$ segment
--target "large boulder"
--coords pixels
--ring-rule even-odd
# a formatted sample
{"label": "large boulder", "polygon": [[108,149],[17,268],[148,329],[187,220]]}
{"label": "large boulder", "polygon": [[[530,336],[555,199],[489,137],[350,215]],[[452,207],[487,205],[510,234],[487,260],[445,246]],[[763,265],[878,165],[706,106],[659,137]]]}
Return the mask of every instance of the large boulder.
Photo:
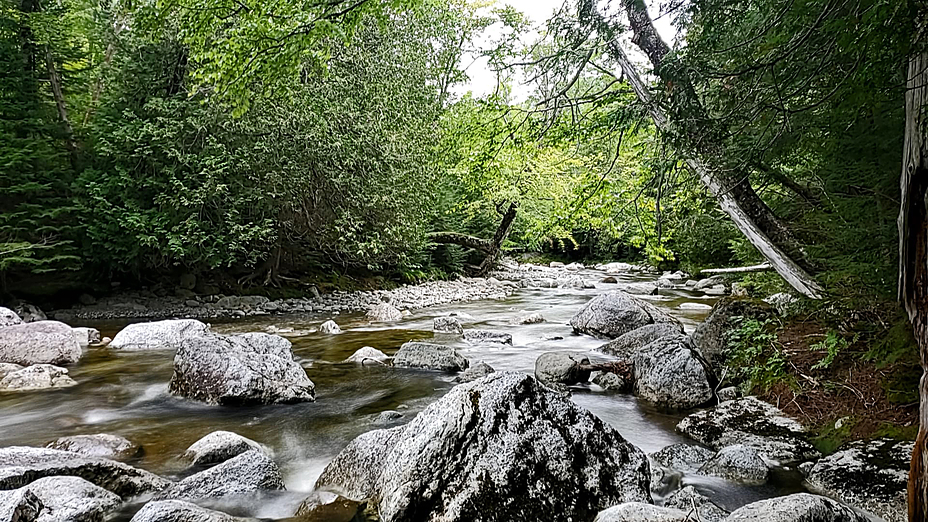
{"label": "large boulder", "polygon": [[665,499],[664,506],[668,508],[678,509],[689,513],[694,508],[698,512],[700,522],[719,522],[725,518],[729,513],[725,510],[714,503],[710,499],[698,492],[694,486],[688,485],[678,490]]}
{"label": "large boulder", "polygon": [[426,369],[452,372],[466,370],[470,362],[453,348],[448,346],[422,342],[409,342],[402,345],[393,358],[394,367]]}
{"label": "large boulder", "polygon": [[0,327],[12,326],[13,325],[22,324],[22,320],[13,310],[4,307],[0,307]]}
{"label": "large boulder", "polygon": [[68,387],[78,384],[69,375],[67,369],[49,364],[36,364],[6,374],[0,381],[0,391],[21,391]]}
{"label": "large boulder", "polygon": [[661,466],[675,470],[687,472],[691,472],[696,470],[714,456],[714,452],[703,447],[682,443],[678,443],[665,447],[649,456]]}
{"label": "large boulder", "polygon": [[106,458],[116,460],[127,460],[139,457],[144,453],[141,445],[134,443],[123,437],[110,434],[96,434],[78,435],[62,437],[47,444],[47,448],[73,452],[84,456]]}
{"label": "large boulder", "polygon": [[597,351],[613,356],[626,359],[630,358],[638,351],[656,340],[677,336],[683,333],[682,325],[670,323],[655,323],[643,326],[626,333],[597,348]]}
{"label": "large boulder", "polygon": [[637,352],[632,358],[634,365],[634,391],[637,396],[662,407],[676,409],[688,409],[705,403],[711,399],[713,394],[710,382],[710,372],[707,364],[693,347],[689,337],[681,335],[656,340]]}
{"label": "large boulder", "polygon": [[390,358],[384,352],[372,347],[366,346],[359,349],[344,361],[362,365],[385,365]]}
{"label": "large boulder", "polygon": [[183,455],[183,459],[195,466],[209,465],[223,462],[249,451],[257,451],[267,454],[269,453],[261,444],[233,432],[218,430],[210,433],[192,444]]}
{"label": "large boulder", "polygon": [[903,522],[907,520],[906,490],[908,472],[913,448],[913,442],[878,439],[870,441],[857,441],[846,444],[835,453],[818,461],[812,468],[806,479],[808,487],[814,491],[842,501],[848,504],[868,511],[890,522]]}
{"label": "large boulder", "polygon": [[404,426],[365,433],[356,439],[325,468],[317,483],[317,488],[331,488],[350,498],[376,498],[382,522],[441,520],[445,522],[480,520],[487,522],[509,522],[513,520],[587,520],[607,506],[634,501],[646,502],[650,500],[648,461],[641,451],[623,439],[615,429],[527,375],[515,372],[498,372],[478,381],[457,386]]}
{"label": "large boulder", "polygon": [[729,480],[752,484],[762,484],[767,481],[769,474],[769,469],[757,450],[751,447],[740,444],[724,447],[698,470],[700,474],[719,477]]}
{"label": "large boulder", "polygon": [[402,312],[391,304],[384,302],[370,308],[366,313],[365,317],[368,321],[375,322],[393,322],[401,320],[403,316]]}
{"label": "large boulder", "polygon": [[143,470],[110,459],[87,457],[71,452],[44,448],[26,447],[0,447],[0,489],[12,489],[24,486],[40,478],[54,476],[76,476],[123,497],[128,497],[163,489],[169,485],[170,481]]}
{"label": "large boulder", "polygon": [[725,363],[729,332],[738,325],[732,318],[739,317],[763,321],[776,315],[776,310],[769,304],[763,301],[747,297],[727,297],[721,299],[715,304],[707,317],[693,332],[692,337],[695,345],[711,365],[713,369],[720,370]]}
{"label": "large boulder", "polygon": [[209,326],[197,320],[191,319],[175,319],[143,323],[130,324],[117,333],[108,346],[113,349],[134,351],[149,350],[177,350],[185,340],[210,334]]}
{"label": "large boulder", "polygon": [[742,444],[755,448],[765,460],[786,464],[814,459],[821,456],[808,440],[803,427],[777,408],[752,396],[725,402],[712,409],[696,412],[683,419],[677,426],[678,431],[716,450],[736,444]]}
{"label": "large boulder", "polygon": [[575,315],[571,318],[570,323],[575,332],[591,335],[603,338],[614,338],[641,327],[649,324],[662,323],[680,326],[678,320],[649,303],[622,291],[613,291],[608,293],[597,296],[588,303]]}
{"label": "large boulder", "polygon": [[40,364],[65,365],[75,363],[81,358],[82,352],[81,346],[75,339],[70,326],[57,321],[39,321],[28,323],[16,324],[0,328],[0,362],[19,364],[25,366]]}
{"label": "large boulder", "polygon": [[169,388],[171,393],[211,404],[229,405],[252,404],[293,403],[315,400],[314,385],[304,370],[293,358],[290,341],[280,336],[260,333],[247,333],[239,335],[212,335],[187,339],[182,342],[174,358],[174,371]]}
{"label": "large boulder", "polygon": [[159,500],[146,503],[132,518],[130,522],[245,522],[250,519],[237,518],[224,513],[201,507],[189,502],[177,500]]}
{"label": "large boulder", "polygon": [[23,499],[30,499],[40,507],[34,515],[29,511],[18,516],[4,517],[4,509],[0,507],[0,520],[7,522],[92,522],[104,520],[108,514],[116,509],[123,502],[119,496],[78,477],[57,476],[41,478],[16,490],[0,492],[0,506],[10,503],[14,505],[20,504]]}
{"label": "large boulder", "polygon": [[279,467],[263,452],[252,450],[184,479],[156,495],[154,500],[192,500],[212,498],[266,491],[276,491],[285,489]]}
{"label": "large boulder", "polygon": [[764,500],[746,505],[732,512],[725,522],[869,522],[868,518],[856,512],[850,508],[828,498],[804,493],[798,493],[791,495]]}
{"label": "large boulder", "polygon": [[688,514],[688,510],[683,510],[667,507],[656,506],[649,503],[639,502],[631,502],[614,506],[599,513],[593,522],[690,522],[694,520]]}
{"label": "large boulder", "polygon": [[546,384],[555,384],[570,385],[588,381],[591,373],[589,358],[581,353],[560,351],[561,352],[547,352],[542,354],[536,359],[534,372],[537,379]]}

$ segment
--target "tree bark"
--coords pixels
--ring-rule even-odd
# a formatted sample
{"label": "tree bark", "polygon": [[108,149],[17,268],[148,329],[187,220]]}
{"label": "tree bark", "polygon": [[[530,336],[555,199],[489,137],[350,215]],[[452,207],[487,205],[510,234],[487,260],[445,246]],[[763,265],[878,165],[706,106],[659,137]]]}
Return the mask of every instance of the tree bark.
{"label": "tree bark", "polygon": [[908,485],[909,522],[923,522],[928,520],[928,405],[928,206],[928,139],[926,135],[928,128],[925,113],[928,108],[928,49],[912,56],[909,61],[907,78],[905,135],[901,181],[901,203],[898,221],[899,233],[899,297],[912,324],[919,349],[923,373],[920,383],[920,426],[912,457]]}
{"label": "tree bark", "polygon": [[712,275],[717,274],[746,273],[768,271],[772,269],[772,266],[768,263],[763,263],[763,264],[748,266],[729,268],[706,269],[699,272],[702,274],[708,274]]}
{"label": "tree bark", "polygon": [[453,244],[483,252],[486,256],[481,264],[477,269],[476,275],[483,276],[495,267],[502,249],[502,245],[508,237],[513,227],[519,205],[517,202],[510,202],[506,212],[502,211],[503,203],[497,207],[498,212],[502,215],[502,219],[494,235],[493,239],[489,240],[452,232],[439,232],[428,234],[428,238],[434,243]]}

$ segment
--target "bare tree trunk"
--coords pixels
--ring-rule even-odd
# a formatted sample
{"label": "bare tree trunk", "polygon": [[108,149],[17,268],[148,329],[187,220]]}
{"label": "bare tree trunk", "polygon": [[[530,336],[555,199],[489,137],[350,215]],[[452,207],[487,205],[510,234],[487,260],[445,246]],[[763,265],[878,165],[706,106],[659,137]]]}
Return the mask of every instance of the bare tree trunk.
{"label": "bare tree trunk", "polygon": [[908,485],[909,522],[923,522],[928,520],[928,405],[928,207],[928,142],[925,112],[928,107],[928,49],[911,57],[908,66],[906,98],[906,112],[903,169],[901,176],[901,206],[898,221],[900,242],[899,249],[899,297],[913,326],[919,348],[923,373],[920,383],[920,426],[912,457]]}
{"label": "bare tree trunk", "polygon": [[437,232],[427,235],[433,243],[453,244],[483,252],[486,256],[481,264],[477,269],[476,275],[484,275],[495,267],[502,249],[502,245],[508,237],[513,227],[519,205],[517,202],[510,202],[504,213],[502,209],[506,202],[504,202],[497,206],[497,211],[502,215],[502,219],[494,235],[493,239],[489,240],[453,232]]}
{"label": "bare tree trunk", "polygon": [[75,139],[72,125],[69,118],[60,78],[50,48],[46,45],[44,50],[45,52],[45,60],[51,88],[57,111],[65,136],[65,141],[70,154],[71,164],[76,169],[78,165],[77,154],[78,147]]}

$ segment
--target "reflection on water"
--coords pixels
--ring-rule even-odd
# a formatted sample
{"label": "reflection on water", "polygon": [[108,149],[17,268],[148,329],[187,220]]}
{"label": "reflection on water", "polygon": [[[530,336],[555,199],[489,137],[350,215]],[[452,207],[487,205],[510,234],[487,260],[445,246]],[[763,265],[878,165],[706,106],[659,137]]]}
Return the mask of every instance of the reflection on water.
{"label": "reflection on water", "polygon": [[[604,341],[573,334],[566,322],[589,299],[616,286],[597,283],[597,289],[525,289],[504,300],[452,304],[417,311],[399,323],[369,326],[359,314],[335,316],[344,332],[335,336],[309,332],[325,318],[317,315],[266,316],[213,324],[213,329],[224,333],[294,329],[292,333],[282,333],[293,342],[294,353],[316,385],[316,403],[228,408],[208,406],[172,397],[166,390],[172,371],[172,352],[119,352],[92,348],[70,372],[79,385],[61,390],[0,395],[0,445],[41,445],[63,435],[106,432],[121,435],[143,445],[146,453],[136,465],[173,478],[185,476],[184,465],[177,458],[188,446],[211,431],[223,429],[237,432],[272,447],[290,493],[275,494],[265,499],[225,499],[221,509],[238,514],[274,518],[289,516],[329,461],[354,437],[376,427],[371,422],[382,410],[402,411],[405,422],[452,387],[452,374],[378,367],[359,367],[341,362],[361,346],[373,346],[391,355],[404,342],[415,339],[432,339],[432,318],[455,311],[467,327],[512,333],[513,345],[470,345],[455,337],[437,336],[433,341],[453,345],[472,361],[483,360],[498,370],[532,371],[538,354],[552,350],[589,351]],[[647,453],[684,439],[673,431],[682,415],[657,412],[630,396],[606,394],[594,385],[574,390],[573,400],[602,418]],[[736,507],[755,499],[796,490],[799,481],[789,474],[761,488],[750,488],[703,477],[684,477],[684,481],[714,493],[728,507]],[[685,301],[711,304],[714,300],[679,290],[662,290],[662,295],[644,297],[679,317],[689,331],[705,317],[707,310],[678,308]],[[513,326],[509,320],[523,312],[540,312],[547,320],[541,324]],[[106,323],[94,325],[111,337],[121,325]],[[603,273],[589,270],[582,273],[590,280],[602,279]],[[624,281],[642,280],[645,276],[623,276]]]}

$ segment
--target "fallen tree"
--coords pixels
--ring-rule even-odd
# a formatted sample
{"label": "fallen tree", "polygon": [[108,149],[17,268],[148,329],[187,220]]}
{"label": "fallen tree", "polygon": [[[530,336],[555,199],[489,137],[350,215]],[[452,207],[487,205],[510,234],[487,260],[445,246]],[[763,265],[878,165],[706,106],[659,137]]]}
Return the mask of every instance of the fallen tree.
{"label": "fallen tree", "polygon": [[705,269],[700,271],[701,274],[707,274],[711,275],[722,274],[731,274],[760,272],[772,270],[774,268],[768,263],[762,263],[762,264],[740,267],[727,268]]}
{"label": "fallen tree", "polygon": [[505,211],[506,201],[496,204],[496,210],[503,217],[492,239],[485,239],[454,232],[434,232],[426,235],[431,242],[441,244],[452,244],[482,252],[486,255],[480,265],[474,270],[475,275],[483,276],[495,267],[502,252],[502,246],[512,230],[519,206],[518,202],[510,202]]}

